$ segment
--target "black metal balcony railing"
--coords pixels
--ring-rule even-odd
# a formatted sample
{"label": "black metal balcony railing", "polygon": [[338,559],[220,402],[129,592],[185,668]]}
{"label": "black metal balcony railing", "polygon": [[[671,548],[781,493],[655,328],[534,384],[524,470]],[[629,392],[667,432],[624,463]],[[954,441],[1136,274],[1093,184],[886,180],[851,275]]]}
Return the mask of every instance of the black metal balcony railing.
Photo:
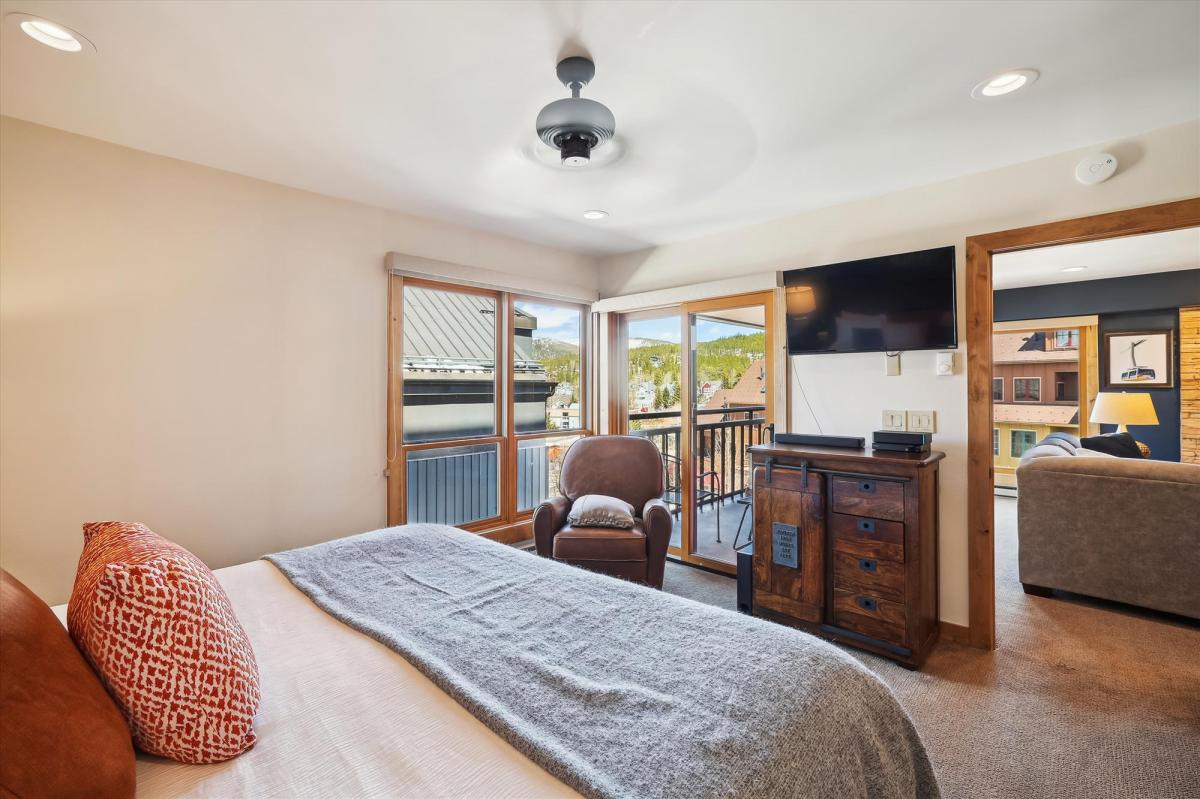
{"label": "black metal balcony railing", "polygon": [[[407,455],[407,521],[461,525],[498,515],[499,445],[491,443],[412,451]],[[750,461],[746,448],[763,442],[765,426],[764,406],[698,410],[693,455],[697,460],[693,474],[704,475],[700,504],[705,507],[738,496],[750,487]],[[519,510],[530,510],[557,490],[557,475],[562,453],[569,441],[550,438],[521,441],[517,451],[517,492]],[[649,438],[663,454],[667,502],[679,506],[682,494],[679,410],[630,414],[631,434]]]}
{"label": "black metal balcony railing", "polygon": [[[750,460],[746,448],[764,442],[766,406],[744,406],[732,408],[701,409],[694,412],[696,420],[693,455],[696,460],[693,475],[706,475],[700,505],[712,505],[740,495],[750,487]],[[681,425],[648,426],[666,420],[681,420],[681,411],[657,411],[630,414],[630,434],[649,438],[664,456],[667,495],[678,504],[682,483],[680,449],[682,430]]]}

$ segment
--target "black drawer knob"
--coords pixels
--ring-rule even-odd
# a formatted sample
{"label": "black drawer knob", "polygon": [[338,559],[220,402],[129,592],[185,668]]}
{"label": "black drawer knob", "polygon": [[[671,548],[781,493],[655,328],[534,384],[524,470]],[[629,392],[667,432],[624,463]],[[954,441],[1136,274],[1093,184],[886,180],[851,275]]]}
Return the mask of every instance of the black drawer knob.
{"label": "black drawer knob", "polygon": [[877,608],[877,600],[873,598],[864,596],[856,596],[856,604],[861,608],[868,611],[875,611]]}
{"label": "black drawer knob", "polygon": [[876,529],[876,525],[874,520],[862,519],[857,521],[857,529],[860,531],[870,533],[874,533]]}
{"label": "black drawer knob", "polygon": [[862,480],[858,482],[858,488],[861,493],[875,493],[876,489],[876,481]]}
{"label": "black drawer knob", "polygon": [[858,565],[860,569],[866,572],[875,573],[877,572],[877,562],[875,559],[863,558],[858,559]]}

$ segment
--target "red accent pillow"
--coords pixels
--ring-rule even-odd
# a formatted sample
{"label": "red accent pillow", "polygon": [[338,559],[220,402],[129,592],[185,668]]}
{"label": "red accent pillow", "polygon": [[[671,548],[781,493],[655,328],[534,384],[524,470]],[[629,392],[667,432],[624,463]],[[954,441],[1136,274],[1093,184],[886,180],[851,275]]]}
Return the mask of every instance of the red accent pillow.
{"label": "red accent pillow", "polygon": [[234,614],[229,599],[211,571],[193,554],[137,523],[102,522],[83,525],[85,542],[68,608],[68,630],[128,719],[135,743],[148,753],[194,764],[218,762],[235,756],[254,745],[253,719],[260,700],[258,667],[248,638]]}

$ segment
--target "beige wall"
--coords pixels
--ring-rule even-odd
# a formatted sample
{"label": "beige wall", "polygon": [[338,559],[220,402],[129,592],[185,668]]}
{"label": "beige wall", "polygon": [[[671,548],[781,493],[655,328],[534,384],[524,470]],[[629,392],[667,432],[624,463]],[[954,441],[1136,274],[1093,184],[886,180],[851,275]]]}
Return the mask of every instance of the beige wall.
{"label": "beige wall", "polygon": [[[0,562],[51,602],[65,601],[80,545],[80,522],[105,518],[141,519],[190,548],[215,567],[384,524],[385,253],[392,251],[595,287],[596,264],[580,256],[274,185],[5,118],[0,127]],[[1200,125],[1194,123],[1151,133],[1116,145],[1123,172],[1100,187],[1082,187],[1071,178],[1076,152],[601,262],[605,297],[952,243],[969,234],[1200,195]],[[938,410],[938,446],[947,451],[942,494],[942,617],[966,624],[965,473],[965,382],[961,349],[953,378],[933,377],[933,353],[905,353],[901,377],[884,377],[881,355],[815,356],[792,359],[793,396],[801,379],[823,431],[864,435],[877,428],[883,406]],[[792,429],[816,429],[804,402],[793,398]]]}
{"label": "beige wall", "polygon": [[100,519],[140,519],[220,567],[279,550],[382,526],[385,521],[385,254],[393,251],[595,287],[595,264],[581,256],[308,193],[4,118],[0,130],[0,563],[51,603],[67,599],[81,543],[80,523]]}
{"label": "beige wall", "polygon": [[[962,247],[965,236],[1200,195],[1200,123],[1193,122],[1128,139],[857,202],[798,215],[734,231],[608,259],[602,262],[602,297],[653,290],[699,282],[953,244],[958,247],[960,284],[960,341],[965,339]],[[940,563],[942,619],[967,624],[966,485],[966,407],[965,352],[960,346],[953,377],[935,377],[933,352],[904,353],[901,376],[885,377],[882,354],[804,356],[792,358],[792,430],[843,434],[867,436],[879,426],[882,409],[930,409],[938,411],[936,445],[949,455],[942,468]],[[1088,188],[1074,181],[1072,169],[1081,156],[1102,146],[1119,155],[1122,170],[1108,182]],[[812,413],[798,396],[801,383],[812,405]]]}

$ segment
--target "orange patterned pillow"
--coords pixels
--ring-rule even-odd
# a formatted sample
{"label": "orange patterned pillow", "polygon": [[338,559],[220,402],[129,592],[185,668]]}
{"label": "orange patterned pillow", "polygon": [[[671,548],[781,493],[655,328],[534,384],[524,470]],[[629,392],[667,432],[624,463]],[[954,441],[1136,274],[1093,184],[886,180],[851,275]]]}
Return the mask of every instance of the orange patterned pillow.
{"label": "orange patterned pillow", "polygon": [[68,608],[68,630],[128,719],[136,745],[146,752],[186,763],[212,763],[232,758],[254,745],[253,719],[260,700],[258,668],[249,641],[217,579],[197,557],[138,523],[102,522],[83,525],[85,542]]}

